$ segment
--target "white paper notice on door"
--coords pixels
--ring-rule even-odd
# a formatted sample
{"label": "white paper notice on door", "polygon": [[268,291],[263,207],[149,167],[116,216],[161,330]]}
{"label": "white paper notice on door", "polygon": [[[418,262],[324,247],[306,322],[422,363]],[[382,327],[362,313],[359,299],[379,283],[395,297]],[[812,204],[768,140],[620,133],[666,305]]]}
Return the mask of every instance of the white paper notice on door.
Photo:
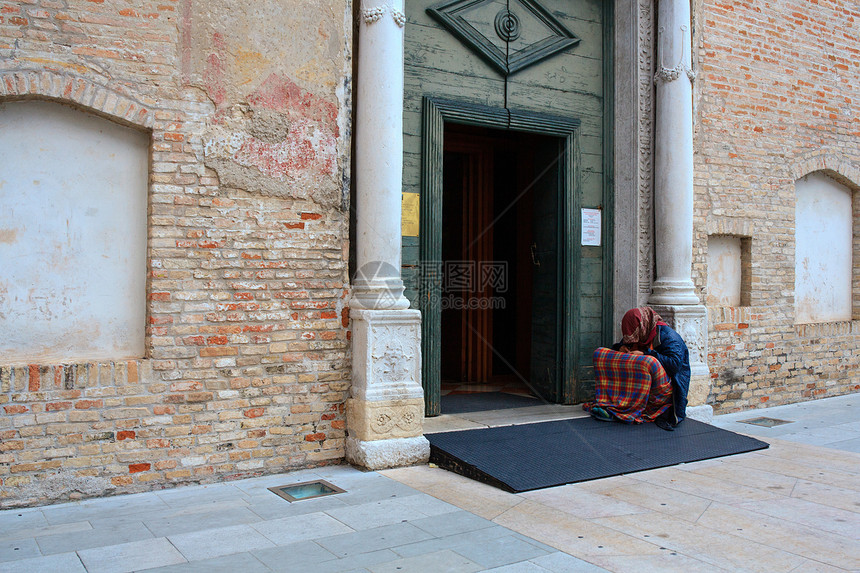
{"label": "white paper notice on door", "polygon": [[601,246],[601,209],[581,208],[581,214],[582,218],[581,223],[581,244],[584,246]]}

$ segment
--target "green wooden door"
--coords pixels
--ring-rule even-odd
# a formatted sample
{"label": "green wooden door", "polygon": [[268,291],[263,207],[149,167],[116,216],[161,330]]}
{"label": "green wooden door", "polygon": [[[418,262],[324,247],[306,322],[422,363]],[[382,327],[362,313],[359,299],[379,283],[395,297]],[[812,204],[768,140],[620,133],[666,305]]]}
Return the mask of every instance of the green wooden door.
{"label": "green wooden door", "polygon": [[[535,300],[534,330],[540,330],[541,366],[534,365],[534,374],[541,392],[554,402],[576,403],[593,393],[592,349],[610,341],[612,329],[611,254],[612,228],[611,85],[612,0],[469,0],[440,2],[436,0],[407,0],[405,36],[404,193],[419,193],[421,220],[419,235],[403,237],[403,275],[408,299],[422,312],[422,374],[428,415],[439,414],[440,319],[428,301],[439,300],[439,287],[430,269],[441,260],[443,132],[449,122],[555,136],[563,149],[556,172],[545,176],[545,180],[556,179],[555,227],[558,238],[554,263],[548,263],[533,278],[542,285],[541,300]],[[580,208],[601,209],[603,240],[600,246],[580,246]],[[514,13],[521,23],[518,37],[503,42],[494,18],[507,9]],[[541,50],[563,36],[551,27],[558,24],[576,38],[560,51],[540,60]],[[458,35],[427,10],[441,6],[463,25],[464,34]],[[488,42],[483,53],[463,36],[478,34]],[[551,184],[547,183],[545,215],[549,214]],[[552,259],[551,247],[542,247],[544,260]],[[551,26],[541,19],[547,13],[555,23]],[[551,325],[555,316],[555,327],[539,329],[537,323]],[[494,45],[498,49],[497,58],[489,57]],[[551,233],[551,228],[538,225],[542,232]]]}
{"label": "green wooden door", "polygon": [[558,141],[541,139],[534,152],[534,165],[540,174],[533,186],[533,214],[532,231],[533,241],[530,247],[532,263],[532,297],[530,382],[532,390],[547,401],[557,402],[561,393],[563,370],[562,348],[564,303],[563,298],[564,241],[558,215],[563,212],[562,195],[562,182],[559,158],[565,151]]}

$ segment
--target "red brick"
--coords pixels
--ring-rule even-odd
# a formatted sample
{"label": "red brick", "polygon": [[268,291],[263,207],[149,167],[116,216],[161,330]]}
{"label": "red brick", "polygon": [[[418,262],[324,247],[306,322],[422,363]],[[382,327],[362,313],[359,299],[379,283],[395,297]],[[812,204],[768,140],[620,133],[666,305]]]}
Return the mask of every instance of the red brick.
{"label": "red brick", "polygon": [[21,405],[8,405],[4,407],[4,411],[8,414],[20,414],[29,411],[28,407]]}
{"label": "red brick", "polygon": [[253,408],[246,410],[243,414],[244,416],[250,418],[254,418],[262,416],[265,412],[265,408]]}
{"label": "red brick", "polygon": [[64,410],[72,408],[72,402],[54,402],[45,404],[45,411],[57,411]]}
{"label": "red brick", "polygon": [[29,365],[28,369],[29,373],[28,390],[31,392],[38,392],[40,389],[40,371],[38,365]]}
{"label": "red brick", "polygon": [[201,349],[199,353],[201,357],[232,356],[238,354],[237,348],[233,347],[207,347]]}

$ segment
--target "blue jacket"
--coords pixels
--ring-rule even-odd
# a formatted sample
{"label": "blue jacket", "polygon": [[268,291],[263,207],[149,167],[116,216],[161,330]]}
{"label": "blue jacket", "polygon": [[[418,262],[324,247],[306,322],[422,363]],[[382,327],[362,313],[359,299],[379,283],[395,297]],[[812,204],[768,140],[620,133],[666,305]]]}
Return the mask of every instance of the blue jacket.
{"label": "blue jacket", "polygon": [[679,334],[668,326],[660,325],[654,342],[654,348],[647,351],[646,354],[653,356],[659,361],[670,377],[673,389],[673,396],[675,423],[679,422],[685,418],[686,414],[687,397],[691,376],[691,369],[688,348]]}
{"label": "blue jacket", "polygon": [[[645,353],[656,358],[660,362],[670,379],[673,388],[674,422],[676,424],[683,420],[686,416],[687,397],[691,376],[689,353],[687,346],[679,334],[668,326],[657,325],[657,334],[653,342],[654,348],[649,350]],[[619,342],[612,347],[617,350],[623,344]]]}

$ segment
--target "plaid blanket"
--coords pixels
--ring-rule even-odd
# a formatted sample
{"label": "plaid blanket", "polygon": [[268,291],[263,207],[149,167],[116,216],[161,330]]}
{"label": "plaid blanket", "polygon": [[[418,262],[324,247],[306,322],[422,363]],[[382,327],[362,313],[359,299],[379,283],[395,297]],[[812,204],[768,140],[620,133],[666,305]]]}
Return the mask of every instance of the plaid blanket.
{"label": "plaid blanket", "polygon": [[672,392],[671,381],[662,366],[655,357],[644,355],[634,355],[615,351],[608,348],[598,348],[592,356],[596,375],[595,401],[583,403],[583,408],[589,411],[595,406],[599,406],[608,411],[621,421],[635,423],[652,422],[672,405]]}

